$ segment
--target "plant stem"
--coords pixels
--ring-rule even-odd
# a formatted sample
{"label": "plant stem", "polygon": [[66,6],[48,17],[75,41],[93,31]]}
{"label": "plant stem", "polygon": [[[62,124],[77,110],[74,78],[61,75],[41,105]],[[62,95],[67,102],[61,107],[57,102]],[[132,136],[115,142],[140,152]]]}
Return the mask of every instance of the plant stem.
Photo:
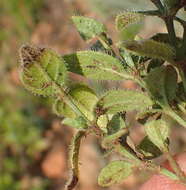
{"label": "plant stem", "polygon": [[159,173],[168,177],[174,180],[179,180],[179,177],[173,173],[168,170],[164,168],[160,168],[160,172]]}
{"label": "plant stem", "polygon": [[184,64],[181,62],[177,64],[177,68],[179,72],[180,76],[182,80],[184,91],[185,94],[186,92],[186,77],[183,69],[184,69],[182,65]]}
{"label": "plant stem", "polygon": [[183,172],[180,168],[178,164],[172,156],[168,150],[166,153],[166,155],[171,167],[182,182],[186,183],[186,177]]}
{"label": "plant stem", "polygon": [[186,114],[186,110],[184,106],[178,103],[178,108],[185,114]]}
{"label": "plant stem", "polygon": [[138,13],[149,16],[159,16],[161,14],[159,10],[149,10],[147,11],[135,11]]}
{"label": "plant stem", "polygon": [[184,30],[182,40],[183,38],[182,43],[182,45],[178,53],[179,53],[180,56],[181,54],[181,59],[184,59],[186,56],[185,57],[186,49],[186,21],[181,19],[181,18],[175,16],[174,19],[181,24]]}
{"label": "plant stem", "polygon": [[172,16],[168,16],[164,18],[165,23],[168,31],[169,37],[170,42],[173,47],[176,47],[176,35],[174,27],[173,18]]}
{"label": "plant stem", "polygon": [[160,12],[163,12],[164,10],[164,8],[160,0],[151,0],[152,3],[158,8]]}

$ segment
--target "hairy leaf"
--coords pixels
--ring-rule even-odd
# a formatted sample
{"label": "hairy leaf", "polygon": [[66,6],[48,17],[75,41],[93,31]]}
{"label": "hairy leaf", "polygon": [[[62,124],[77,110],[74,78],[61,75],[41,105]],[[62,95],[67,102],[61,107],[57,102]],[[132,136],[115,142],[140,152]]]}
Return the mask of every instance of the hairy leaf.
{"label": "hairy leaf", "polygon": [[134,12],[130,12],[126,11],[126,12],[120,14],[116,16],[115,24],[118,31],[120,31],[124,29],[126,27],[135,23],[141,22],[143,20],[144,16],[141,14]]}
{"label": "hairy leaf", "polygon": [[118,112],[127,111],[137,110],[141,111],[146,109],[152,106],[153,103],[149,97],[140,92],[135,91],[119,90],[112,90],[108,92],[98,101],[98,102],[97,106],[102,107],[100,108],[104,110],[108,113],[110,113],[114,114]]}
{"label": "hairy leaf", "polygon": [[133,40],[143,27],[143,22],[138,22],[140,23],[134,23],[124,28],[119,32],[119,36],[120,40]]}
{"label": "hairy leaf", "polygon": [[[78,108],[88,119],[92,120],[93,118],[93,109],[98,100],[96,95],[95,94],[90,88],[83,84],[76,84],[69,89],[68,95],[71,97],[72,101]],[[57,99],[54,105],[54,110],[56,114],[60,116],[64,116],[70,118],[75,118],[79,116],[65,103],[60,99]]]}
{"label": "hairy leaf", "polygon": [[119,46],[125,48],[134,54],[142,56],[146,56],[148,57],[162,59],[171,62],[171,63],[174,62],[175,55],[175,51],[170,45],[159,42],[152,40],[146,39],[148,40],[144,40],[136,41],[134,40],[124,41],[119,44]]}
{"label": "hairy leaf", "polygon": [[104,168],[101,171],[98,178],[98,184],[101,186],[105,187],[110,186],[114,184],[120,183],[125,179],[132,174],[133,170],[132,169],[132,164],[128,162],[124,161],[113,161],[110,163]]}
{"label": "hairy leaf", "polygon": [[155,120],[151,121],[145,124],[145,131],[148,137],[152,142],[153,143],[161,150],[164,151],[166,151],[167,146],[167,142],[166,141],[169,136],[170,130],[170,129],[167,123],[163,120]]}
{"label": "hairy leaf", "polygon": [[72,19],[73,22],[77,28],[77,29],[81,36],[84,40],[89,40],[95,37],[100,35],[101,33],[106,32],[106,27],[101,23],[91,18],[80,16],[73,16]]}
{"label": "hairy leaf", "polygon": [[112,148],[114,145],[119,139],[121,137],[125,135],[128,135],[128,129],[124,128],[120,130],[113,134],[107,136],[103,138],[102,143],[102,147],[105,148]]}
{"label": "hairy leaf", "polygon": [[62,122],[62,124],[67,125],[74,128],[79,129],[86,129],[87,128],[87,124],[84,118],[80,117],[78,117],[74,119],[72,118],[65,118]]}
{"label": "hairy leaf", "polygon": [[178,79],[177,73],[174,67],[170,65],[166,66],[162,66],[154,69],[147,75],[146,79],[146,83],[149,90],[154,99],[162,105],[164,105],[168,104],[168,101],[172,101],[175,97],[176,96],[177,84],[177,77]]}
{"label": "hairy leaf", "polygon": [[79,130],[74,136],[72,140],[72,142],[70,148],[70,159],[69,157],[71,172],[70,176],[71,175],[65,187],[65,190],[70,190],[75,189],[73,188],[77,185],[79,178],[79,154],[81,142],[82,138],[86,135],[85,131],[81,130]]}
{"label": "hairy leaf", "polygon": [[23,83],[25,87],[33,93],[38,95],[49,96],[56,96],[56,94],[60,92],[60,88],[64,86],[67,76],[66,67],[64,63],[64,60],[54,51],[50,49],[37,47],[33,46],[25,45],[21,47],[20,52],[21,62],[22,62],[20,75],[22,83]]}
{"label": "hairy leaf", "polygon": [[124,13],[117,15],[115,22],[116,27],[119,32],[119,35],[121,40],[125,40],[134,39],[134,38],[139,32],[143,26],[143,22],[142,22],[144,17],[143,15],[135,12],[124,12]]}
{"label": "hairy leaf", "polygon": [[109,55],[100,52],[88,51],[81,51],[74,54],[66,55],[63,57],[66,63],[68,70],[68,71],[85,76],[88,78],[92,79],[101,80],[115,80],[130,79],[131,77],[124,70],[122,65],[119,60]]}

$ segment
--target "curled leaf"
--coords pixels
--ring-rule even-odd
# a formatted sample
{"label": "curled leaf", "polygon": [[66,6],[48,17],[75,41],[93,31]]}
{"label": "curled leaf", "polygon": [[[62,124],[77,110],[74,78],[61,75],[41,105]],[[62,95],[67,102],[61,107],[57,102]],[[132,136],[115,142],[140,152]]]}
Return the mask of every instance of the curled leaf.
{"label": "curled leaf", "polygon": [[81,130],[77,132],[73,138],[72,141],[70,149],[70,157],[69,159],[71,171],[72,172],[70,177],[65,187],[65,190],[70,190],[75,189],[73,188],[77,185],[79,178],[79,154],[81,142],[82,139],[85,135],[85,131]]}

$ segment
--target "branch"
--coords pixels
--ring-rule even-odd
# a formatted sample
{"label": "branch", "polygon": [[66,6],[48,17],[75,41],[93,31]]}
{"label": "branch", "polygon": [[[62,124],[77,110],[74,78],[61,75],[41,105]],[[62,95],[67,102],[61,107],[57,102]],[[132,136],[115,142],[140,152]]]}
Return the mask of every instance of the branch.
{"label": "branch", "polygon": [[164,10],[164,8],[160,0],[151,0],[152,3],[158,8],[160,12],[163,12]]}
{"label": "branch", "polygon": [[175,47],[176,45],[176,35],[174,27],[173,18],[172,16],[167,16],[169,17],[165,17],[164,20],[168,31],[169,37],[169,38],[171,45]]}

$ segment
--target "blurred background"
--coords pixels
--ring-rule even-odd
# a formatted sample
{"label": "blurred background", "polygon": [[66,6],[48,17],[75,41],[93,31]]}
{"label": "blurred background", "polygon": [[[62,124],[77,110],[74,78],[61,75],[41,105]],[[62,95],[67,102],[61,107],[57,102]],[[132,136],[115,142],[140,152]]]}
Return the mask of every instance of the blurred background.
{"label": "blurred background", "polygon": [[[19,80],[19,60],[18,51],[21,45],[27,43],[32,43],[38,45],[44,45],[52,48],[62,54],[70,53],[82,49],[87,49],[89,46],[80,37],[69,19],[73,15],[83,15],[93,17],[106,24],[109,31],[109,35],[113,37],[114,41],[117,41],[117,35],[114,29],[114,16],[124,10],[147,9],[153,7],[149,0],[76,0],[0,0],[0,190],[62,190],[65,183],[68,177],[68,162],[67,158],[68,147],[71,138],[74,132],[70,127],[60,125],[60,119],[55,116],[51,110],[50,102],[46,99],[34,96],[24,89]],[[102,188],[97,186],[97,177],[99,170],[107,163],[102,155],[96,139],[93,136],[85,139],[81,151],[81,170],[80,183],[77,188],[80,190],[101,190]],[[149,173],[144,173],[137,171],[134,175],[130,177],[120,185],[108,188],[111,190],[137,190],[140,185],[149,177]],[[158,19],[148,18],[145,23],[144,28],[141,32],[141,37],[147,38],[158,32],[166,32],[165,25]],[[173,137],[175,141],[173,145],[173,150],[184,150],[185,136],[181,129],[174,132]],[[140,128],[133,135],[137,142],[144,137]],[[124,82],[123,86],[127,88],[135,88],[134,84],[130,82]],[[183,31],[178,30],[178,36]]]}

